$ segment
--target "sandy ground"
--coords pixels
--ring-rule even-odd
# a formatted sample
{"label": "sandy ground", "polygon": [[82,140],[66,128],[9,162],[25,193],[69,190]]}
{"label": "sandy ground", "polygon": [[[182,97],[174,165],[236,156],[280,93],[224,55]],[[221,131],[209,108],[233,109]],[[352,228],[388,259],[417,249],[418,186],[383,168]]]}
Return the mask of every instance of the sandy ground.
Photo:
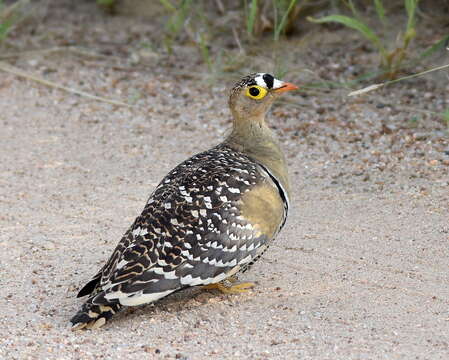
{"label": "sandy ground", "polygon": [[[9,62],[54,81],[105,96],[135,103],[131,109],[89,100],[0,72],[0,250],[0,359],[133,359],[140,358],[199,359],[447,359],[449,355],[449,148],[445,126],[437,117],[425,116],[417,122],[404,106],[440,111],[449,106],[447,85],[429,79],[400,86],[393,101],[390,93],[380,93],[360,99],[346,99],[344,90],[315,95],[298,93],[274,108],[269,120],[282,140],[288,157],[294,194],[293,209],[286,226],[269,252],[241,280],[256,281],[257,287],[245,294],[229,296],[199,289],[182,292],[154,304],[125,311],[99,331],[70,332],[68,321],[83,302],[75,297],[78,289],[98,270],[133,219],[140,212],[150,192],[167,171],[187,157],[220,142],[230,125],[225,88],[238,76],[211,85],[199,76],[188,76],[180,70],[187,65],[181,48],[176,54],[158,59],[150,66],[113,65],[99,60],[67,55],[22,57]],[[336,65],[317,63],[323,53],[343,51],[327,46],[302,60],[318,71],[328,65],[329,77],[342,73]],[[100,34],[124,19],[109,18],[95,30]],[[293,74],[288,80],[302,82],[301,74]],[[51,10],[57,13],[68,10],[62,6]],[[191,60],[196,72],[202,67]],[[90,16],[88,3],[83,16]]]}

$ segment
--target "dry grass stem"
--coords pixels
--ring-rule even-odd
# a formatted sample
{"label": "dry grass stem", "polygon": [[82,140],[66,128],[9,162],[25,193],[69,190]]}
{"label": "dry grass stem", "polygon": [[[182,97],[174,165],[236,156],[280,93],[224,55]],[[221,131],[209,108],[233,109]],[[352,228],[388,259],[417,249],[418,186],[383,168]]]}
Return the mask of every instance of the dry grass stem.
{"label": "dry grass stem", "polygon": [[3,10],[1,14],[0,19],[1,20],[5,19],[9,17],[17,10],[21,7],[29,3],[29,0],[20,0],[8,6]]}
{"label": "dry grass stem", "polygon": [[369,86],[349,93],[348,96],[356,96],[372,91],[384,86],[387,83],[381,83],[379,84],[374,84]]}
{"label": "dry grass stem", "polygon": [[9,59],[14,58],[31,55],[37,55],[58,52],[64,52],[69,51],[81,55],[89,57],[102,58],[106,58],[110,59],[112,57],[96,53],[90,50],[81,48],[74,46],[64,46],[62,47],[53,47],[45,49],[35,50],[24,51],[18,52],[2,55],[0,55],[0,59]]}
{"label": "dry grass stem", "polygon": [[448,64],[434,68],[418,73],[407,76],[397,79],[389,81],[383,83],[375,84],[369,86],[349,93],[348,96],[355,96],[363,94],[377,89],[400,81],[409,79],[417,77],[436,71],[442,70],[446,68],[449,68],[449,64]]}
{"label": "dry grass stem", "polygon": [[245,52],[244,48],[243,48],[237,31],[235,27],[232,27],[232,30],[233,36],[235,40],[240,52],[244,54]]}
{"label": "dry grass stem", "polygon": [[105,98],[98,96],[79,90],[67,87],[44,79],[34,75],[28,73],[22,70],[4,62],[0,61],[0,70],[21,77],[35,81],[44,85],[66,91],[67,92],[91,99],[115,105],[119,106],[132,107],[132,105],[119,101]]}

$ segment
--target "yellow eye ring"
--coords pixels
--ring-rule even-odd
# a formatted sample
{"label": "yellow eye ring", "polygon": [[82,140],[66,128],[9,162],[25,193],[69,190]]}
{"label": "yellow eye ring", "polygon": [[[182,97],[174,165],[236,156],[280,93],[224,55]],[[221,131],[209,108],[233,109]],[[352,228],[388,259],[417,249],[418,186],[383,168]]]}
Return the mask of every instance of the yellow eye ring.
{"label": "yellow eye ring", "polygon": [[250,98],[258,100],[264,98],[267,94],[268,91],[264,88],[256,85],[255,85],[248,87],[246,90],[246,96],[250,97]]}

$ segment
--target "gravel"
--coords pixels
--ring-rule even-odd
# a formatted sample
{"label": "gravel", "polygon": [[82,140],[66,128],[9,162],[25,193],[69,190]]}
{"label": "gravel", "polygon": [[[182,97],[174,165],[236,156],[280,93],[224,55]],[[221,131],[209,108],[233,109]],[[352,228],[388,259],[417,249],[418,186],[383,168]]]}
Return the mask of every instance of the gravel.
{"label": "gravel", "polygon": [[[0,141],[1,145],[0,180],[0,280],[2,305],[0,309],[0,359],[134,359],[139,357],[173,359],[446,359],[449,355],[449,220],[449,145],[446,125],[437,114],[449,108],[448,83],[424,77],[357,98],[346,98],[347,90],[299,91],[274,107],[269,121],[281,139],[288,158],[293,192],[293,209],[286,226],[269,252],[242,280],[257,282],[257,286],[246,294],[229,296],[196,288],[176,294],[157,303],[124,311],[99,331],[70,332],[68,321],[83,302],[75,297],[78,290],[107,259],[122,234],[142,208],[148,196],[160,179],[180,161],[219,142],[230,128],[226,88],[239,78],[234,73],[222,78],[208,73],[196,50],[187,44],[177,45],[172,56],[162,50],[133,56],[143,39],[151,39],[158,24],[119,16],[111,17],[99,13],[93,3],[83,2],[74,10],[68,0],[46,9],[46,22],[20,27],[11,37],[22,50],[39,42],[40,47],[77,43],[107,57],[65,52],[25,55],[9,61],[12,65],[67,86],[132,103],[132,109],[94,101],[7,74],[0,73]],[[339,29],[338,40],[331,30],[315,47],[293,49],[290,55],[291,67],[300,66],[312,69],[316,74],[292,73],[284,78],[300,85],[318,74],[324,80],[346,78],[376,56],[350,45],[342,46],[343,33],[349,39],[353,34]],[[273,65],[261,51],[252,70],[263,71],[263,58],[271,70]],[[27,26],[35,26],[36,32],[26,35]],[[38,37],[45,28],[48,37]],[[96,24],[89,30],[83,24]]]}

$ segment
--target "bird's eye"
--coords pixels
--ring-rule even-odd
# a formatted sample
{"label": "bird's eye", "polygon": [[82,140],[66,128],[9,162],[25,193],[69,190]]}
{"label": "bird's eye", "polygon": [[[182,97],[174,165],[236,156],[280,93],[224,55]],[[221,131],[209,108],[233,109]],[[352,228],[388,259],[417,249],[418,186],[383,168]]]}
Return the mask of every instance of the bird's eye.
{"label": "bird's eye", "polygon": [[262,87],[255,85],[254,86],[250,86],[246,91],[246,95],[251,98],[259,100],[265,97],[267,93],[267,90]]}

